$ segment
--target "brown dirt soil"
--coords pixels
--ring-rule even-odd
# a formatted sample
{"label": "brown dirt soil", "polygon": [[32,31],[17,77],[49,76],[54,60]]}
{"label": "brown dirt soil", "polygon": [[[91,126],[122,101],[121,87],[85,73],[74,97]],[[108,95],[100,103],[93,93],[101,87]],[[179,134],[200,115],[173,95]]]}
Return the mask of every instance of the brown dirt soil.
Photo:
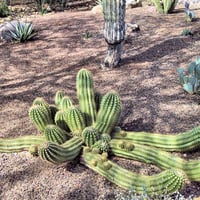
{"label": "brown dirt soil", "polygon": [[[177,72],[177,67],[185,67],[200,54],[200,34],[199,19],[192,23],[186,23],[183,6],[179,5],[175,13],[168,15],[159,15],[151,5],[127,10],[126,22],[139,24],[141,31],[129,33],[124,44],[121,67],[108,71],[102,71],[99,67],[104,58],[107,47],[103,37],[103,18],[101,14],[94,15],[90,11],[53,13],[48,15],[32,17],[35,27],[39,31],[36,40],[22,44],[16,43],[0,43],[0,138],[6,138],[39,133],[28,118],[28,110],[33,100],[39,96],[45,98],[49,103],[53,103],[55,92],[62,89],[76,101],[75,78],[79,69],[83,67],[89,69],[93,73],[96,87],[100,92],[104,93],[112,89],[118,91],[121,97],[123,105],[123,110],[120,121],[120,126],[124,129],[128,130],[175,134],[187,131],[199,125],[200,110],[199,105],[200,98],[194,95],[190,95],[184,91],[179,83]],[[48,199],[54,200],[69,199],[94,200],[107,199],[115,199],[114,193],[121,190],[116,186],[89,169],[75,162],[56,166],[44,162],[37,158],[33,158],[26,152],[0,155],[0,200],[16,200],[21,199],[25,200]],[[152,174],[159,171],[155,166],[114,158],[119,164],[139,173]],[[181,193],[187,197],[191,195],[200,197],[200,184],[187,182]],[[195,33],[193,37],[180,36],[184,28],[192,29]],[[200,151],[183,155],[187,158],[200,159]],[[195,4],[194,12],[200,17],[200,6]],[[92,33],[92,37],[86,39],[87,32]]]}

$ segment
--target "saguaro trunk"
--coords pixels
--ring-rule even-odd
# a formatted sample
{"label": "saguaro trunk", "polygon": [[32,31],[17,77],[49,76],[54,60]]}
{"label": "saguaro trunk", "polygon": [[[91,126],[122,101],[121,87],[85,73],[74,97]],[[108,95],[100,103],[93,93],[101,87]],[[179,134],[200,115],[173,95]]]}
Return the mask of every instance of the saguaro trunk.
{"label": "saguaro trunk", "polygon": [[103,67],[109,68],[113,68],[119,66],[119,63],[121,59],[122,45],[122,41],[124,40],[125,36],[125,18],[126,4],[126,0],[103,0],[102,2],[104,18],[104,36],[106,41],[108,45],[108,48],[107,55],[104,61]]}

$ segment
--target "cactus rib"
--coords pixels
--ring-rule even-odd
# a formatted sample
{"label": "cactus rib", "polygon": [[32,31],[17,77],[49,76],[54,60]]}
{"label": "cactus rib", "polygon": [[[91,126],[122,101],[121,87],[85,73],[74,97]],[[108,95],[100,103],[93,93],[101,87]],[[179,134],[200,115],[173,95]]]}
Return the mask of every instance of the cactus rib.
{"label": "cactus rib", "polygon": [[189,131],[175,135],[165,134],[159,134],[143,132],[132,132],[124,131],[119,128],[115,128],[115,129],[112,134],[112,138],[114,139],[118,139],[129,140],[139,144],[147,145],[159,148],[168,151],[184,152],[191,151],[200,147],[200,127],[197,127]]}
{"label": "cactus rib", "polygon": [[[110,141],[110,143],[111,153],[116,156],[141,161],[147,163],[155,164],[157,166],[162,169],[166,169],[175,168],[182,170],[186,175],[189,180],[194,181],[200,181],[200,160],[194,160],[188,161],[181,158],[168,152],[153,147],[140,145],[126,140],[123,141],[121,140],[114,139]],[[127,145],[129,148],[132,144],[133,149],[128,149]]]}
{"label": "cactus rib", "polygon": [[44,134],[48,142],[49,141],[54,142],[58,144],[62,144],[68,139],[72,136],[64,130],[59,127],[55,125],[48,125],[45,127]]}
{"label": "cactus rib", "polygon": [[95,97],[93,81],[92,74],[86,69],[82,69],[78,72],[77,76],[76,81],[77,94],[79,102],[80,109],[82,112],[83,113],[86,125],[86,126],[90,126],[94,124],[96,120],[96,110]]}
{"label": "cactus rib", "polygon": [[35,125],[38,129],[38,130],[43,132],[46,126],[46,125],[54,123],[53,122],[51,116],[49,114],[48,110],[43,107],[44,106],[38,105],[33,105],[29,110],[29,116],[31,120]]}
{"label": "cactus rib", "polygon": [[121,112],[121,102],[119,96],[116,92],[108,92],[103,98],[101,102],[100,109],[98,113],[96,123],[94,127],[98,130],[101,134],[104,133],[110,134],[112,130],[117,123],[119,119]]}
{"label": "cactus rib", "polygon": [[110,181],[123,188],[128,189],[133,189],[138,193],[143,193],[145,187],[145,189],[149,195],[155,194],[155,192],[158,194],[168,193],[172,193],[176,191],[181,189],[184,183],[184,173],[180,170],[170,169],[172,170],[166,170],[158,174],[150,176],[147,176],[134,173],[127,170],[110,161],[106,161],[106,166],[108,167],[105,167],[105,161],[102,160],[100,155],[98,154],[93,153],[84,151],[81,160],[82,163],[95,171],[105,177]]}
{"label": "cactus rib", "polygon": [[23,136],[15,138],[9,139],[4,139],[0,138],[0,152],[3,153],[10,153],[15,152],[28,151],[30,146],[33,145],[39,145],[43,143],[46,140],[44,136],[35,136],[32,135],[28,136]]}
{"label": "cactus rib", "polygon": [[73,138],[67,141],[61,145],[51,142],[46,142],[41,145],[38,150],[39,155],[42,159],[55,164],[59,164],[64,162],[72,160],[78,156],[82,148],[82,145],[83,143],[81,139],[77,137],[73,137]]}
{"label": "cactus rib", "polygon": [[85,127],[85,123],[83,115],[79,108],[78,108],[74,106],[73,106],[69,108],[66,113],[65,121],[67,124],[72,133],[72,135],[79,136],[81,137],[82,131],[83,131]]}

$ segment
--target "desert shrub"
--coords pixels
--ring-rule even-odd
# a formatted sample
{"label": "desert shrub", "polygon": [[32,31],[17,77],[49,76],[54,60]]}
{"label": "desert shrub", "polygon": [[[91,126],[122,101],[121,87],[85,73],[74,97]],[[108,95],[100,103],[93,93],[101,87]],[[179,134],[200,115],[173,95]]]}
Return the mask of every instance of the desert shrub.
{"label": "desert shrub", "polygon": [[11,25],[9,31],[8,29],[8,33],[12,40],[15,40],[20,42],[24,42],[32,39],[35,35],[36,34],[33,27],[32,23],[27,23],[20,21],[14,23],[10,23]]}
{"label": "desert shrub", "polygon": [[0,17],[7,17],[9,14],[9,9],[7,3],[3,1],[4,2],[0,2]]}

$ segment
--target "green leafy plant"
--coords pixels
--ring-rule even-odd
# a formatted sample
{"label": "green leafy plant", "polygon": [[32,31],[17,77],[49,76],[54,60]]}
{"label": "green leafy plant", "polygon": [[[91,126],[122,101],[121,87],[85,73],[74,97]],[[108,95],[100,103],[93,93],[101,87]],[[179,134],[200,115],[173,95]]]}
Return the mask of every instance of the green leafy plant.
{"label": "green leafy plant", "polygon": [[[25,151],[29,151],[31,155],[37,156],[43,160],[54,164],[58,164],[80,158],[80,163],[88,167],[104,177],[113,183],[128,190],[133,189],[136,195],[140,194],[145,199],[149,199],[155,195],[161,196],[179,191],[183,187],[186,178],[192,181],[200,181],[200,160],[187,161],[177,156],[172,155],[169,151],[185,152],[200,148],[200,127],[195,128],[190,131],[176,135],[170,134],[161,134],[125,131],[117,126],[122,111],[122,107],[120,97],[118,93],[114,91],[110,91],[103,95],[96,92],[92,74],[86,69],[81,69],[78,73],[76,79],[76,87],[79,106],[73,104],[69,97],[59,90],[55,96],[55,105],[50,105],[42,98],[36,98],[33,102],[29,110],[29,115],[31,120],[38,130],[40,134],[34,136],[30,135],[7,139],[0,138],[0,152],[7,153]],[[154,175],[148,176],[132,172],[120,166],[109,159],[109,156],[115,156],[155,164],[163,171]],[[199,65],[199,60],[192,65]]]}
{"label": "green leafy plant", "polygon": [[11,27],[9,31],[10,37],[14,40],[21,42],[25,42],[29,40],[33,39],[33,38],[36,34],[34,29],[32,23],[27,23],[20,21],[16,22],[18,23],[11,23]]}
{"label": "green leafy plant", "polygon": [[172,12],[175,8],[178,2],[178,0],[152,0],[154,5],[155,5],[156,8],[159,13],[163,14],[167,14]]}
{"label": "green leafy plant", "polygon": [[188,36],[188,35],[192,36],[193,34],[193,32],[192,31],[188,29],[184,29],[181,34],[183,36]]}
{"label": "green leafy plant", "polygon": [[0,17],[7,17],[9,14],[9,9],[7,4],[6,1],[2,1],[1,3],[0,1]]}
{"label": "green leafy plant", "polygon": [[195,62],[190,63],[187,69],[187,72],[185,73],[183,68],[178,68],[179,80],[181,84],[182,85],[184,90],[191,94],[199,94],[200,92],[200,58],[197,58]]}

